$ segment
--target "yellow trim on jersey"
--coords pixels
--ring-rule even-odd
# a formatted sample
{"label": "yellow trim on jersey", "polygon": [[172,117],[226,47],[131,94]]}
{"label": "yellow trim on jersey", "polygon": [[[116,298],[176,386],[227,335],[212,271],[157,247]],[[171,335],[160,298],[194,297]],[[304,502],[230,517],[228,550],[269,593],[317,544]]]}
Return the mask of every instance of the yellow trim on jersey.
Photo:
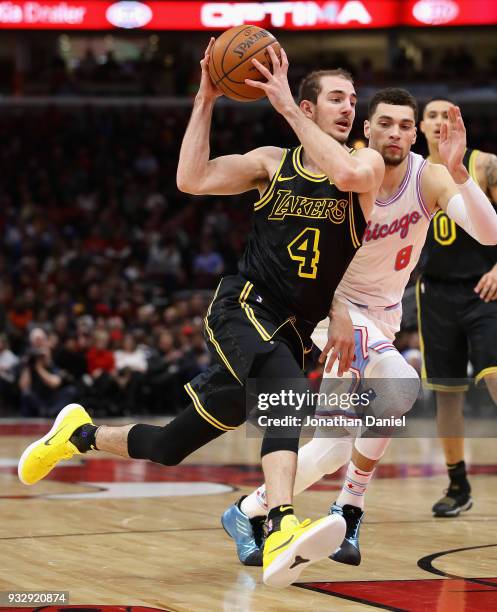
{"label": "yellow trim on jersey", "polygon": [[188,383],[184,387],[191,399],[195,408],[201,417],[214,427],[220,430],[225,432],[230,431],[237,428],[234,426],[229,426],[223,424],[206,411],[202,405],[198,396],[192,387],[190,383]]}
{"label": "yellow trim on jersey", "polygon": [[302,144],[294,150],[292,159],[295,169],[302,177],[314,182],[322,182],[328,179],[327,174],[318,174],[312,173],[305,169],[300,159],[301,154],[302,150]]}
{"label": "yellow trim on jersey", "polygon": [[211,309],[214,302],[217,297],[218,292],[220,288],[223,278],[221,278],[221,279],[219,282],[213,297],[209,305],[207,312],[207,317],[210,315]]}
{"label": "yellow trim on jersey", "polygon": [[258,332],[264,341],[268,341],[272,339],[283,326],[292,321],[293,317],[289,317],[276,328],[271,335],[267,331],[257,319],[253,310],[246,301],[254,285],[248,281],[247,281],[239,297],[239,301],[242,308],[245,312],[247,317]]}
{"label": "yellow trim on jersey", "polygon": [[450,392],[454,393],[467,391],[469,387],[468,385],[449,386],[443,385],[430,383],[423,379],[423,386],[430,390],[444,392]]}
{"label": "yellow trim on jersey", "polygon": [[358,238],[355,227],[354,212],[354,205],[352,193],[353,192],[349,192],[349,219],[350,231],[352,243],[355,248],[358,248],[362,245]]}
{"label": "yellow trim on jersey", "polygon": [[426,374],[425,361],[425,353],[421,322],[421,313],[420,296],[420,292],[421,278],[418,278],[416,282],[416,290],[415,292],[416,296],[417,312],[418,328],[420,348],[422,356],[422,367],[421,378],[424,385],[427,378]]}
{"label": "yellow trim on jersey", "polygon": [[493,374],[496,373],[497,375],[497,367],[493,366],[494,367],[488,367],[484,369],[480,372],[478,374],[475,378],[475,384],[478,384],[483,378],[489,374]]}
{"label": "yellow trim on jersey", "polygon": [[254,285],[248,281],[247,281],[239,297],[239,302],[247,317],[253,325],[258,332],[261,337],[266,341],[270,340],[272,336],[268,333],[262,325],[256,318],[253,309],[246,303],[246,299],[247,299]]}
{"label": "yellow trim on jersey", "polygon": [[295,318],[291,318],[289,321],[294,329],[300,341],[302,349],[302,368],[300,369],[304,370],[305,368],[305,355],[311,351],[312,349],[312,344],[311,346],[308,350],[305,348],[304,343],[296,326],[295,325]]}
{"label": "yellow trim on jersey", "polygon": [[480,152],[480,151],[475,149],[471,152],[468,163],[468,171],[470,175],[470,176],[477,185],[479,183],[478,182],[476,170],[476,158]]}
{"label": "yellow trim on jersey", "polygon": [[242,385],[243,383],[239,378],[230,364],[226,356],[222,350],[217,340],[215,339],[214,334],[208,323],[207,317],[205,317],[204,320],[205,327],[210,341],[213,345],[216,351],[229,371],[238,382]]}
{"label": "yellow trim on jersey", "polygon": [[206,317],[204,319],[204,324],[210,341],[214,347],[219,356],[229,371],[234,377],[241,385],[243,384],[235,372],[221,348],[218,342],[215,338],[213,331],[210,326],[208,320],[211,311],[212,305],[216,298],[223,279],[221,279],[216,290],[213,298],[208,308]]}
{"label": "yellow trim on jersey", "polygon": [[265,192],[259,200],[255,202],[253,206],[254,210],[258,210],[262,208],[271,198],[273,194],[275,185],[280,172],[287,155],[288,150],[284,148],[282,157],[278,167],[272,179]]}

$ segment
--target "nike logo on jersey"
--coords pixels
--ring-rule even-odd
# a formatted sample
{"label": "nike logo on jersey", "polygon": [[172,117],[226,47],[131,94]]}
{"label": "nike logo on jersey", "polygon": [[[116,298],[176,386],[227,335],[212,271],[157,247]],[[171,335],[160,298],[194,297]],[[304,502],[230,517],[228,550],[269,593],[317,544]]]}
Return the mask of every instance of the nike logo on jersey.
{"label": "nike logo on jersey", "polygon": [[277,182],[282,182],[286,181],[291,180],[297,177],[297,174],[294,175],[290,177],[284,177],[280,176],[277,178]]}

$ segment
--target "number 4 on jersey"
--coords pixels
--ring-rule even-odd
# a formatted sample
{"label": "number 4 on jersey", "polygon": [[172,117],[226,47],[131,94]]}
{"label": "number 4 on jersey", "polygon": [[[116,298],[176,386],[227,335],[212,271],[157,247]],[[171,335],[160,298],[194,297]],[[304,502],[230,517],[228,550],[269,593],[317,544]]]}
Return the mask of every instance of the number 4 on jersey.
{"label": "number 4 on jersey", "polygon": [[318,248],[320,232],[317,228],[305,228],[287,247],[291,259],[300,263],[298,271],[298,275],[302,277],[315,279],[317,276],[317,266],[320,256],[320,252]]}

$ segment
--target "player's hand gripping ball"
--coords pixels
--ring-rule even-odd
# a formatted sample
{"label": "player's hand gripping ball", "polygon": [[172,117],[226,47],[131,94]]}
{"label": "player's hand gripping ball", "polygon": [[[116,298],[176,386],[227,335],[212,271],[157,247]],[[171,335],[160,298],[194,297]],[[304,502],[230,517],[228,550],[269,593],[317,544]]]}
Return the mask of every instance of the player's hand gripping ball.
{"label": "player's hand gripping ball", "polygon": [[245,79],[265,81],[262,75],[253,64],[251,60],[255,58],[272,72],[272,64],[268,49],[271,45],[280,59],[280,45],[271,33],[257,26],[251,25],[243,25],[227,30],[217,38],[212,48],[209,64],[209,73],[213,82],[227,97],[237,101],[248,102],[256,100],[265,96],[265,92],[261,90],[246,84]]}

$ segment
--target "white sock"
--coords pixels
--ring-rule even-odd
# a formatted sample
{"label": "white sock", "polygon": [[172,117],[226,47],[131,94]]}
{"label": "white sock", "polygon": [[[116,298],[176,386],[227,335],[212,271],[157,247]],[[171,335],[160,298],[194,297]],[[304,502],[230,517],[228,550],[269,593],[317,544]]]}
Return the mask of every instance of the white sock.
{"label": "white sock", "polygon": [[242,512],[251,519],[257,516],[265,516],[268,512],[266,501],[266,496],[265,485],[263,485],[243,499],[240,506]]}
{"label": "white sock", "polygon": [[349,504],[364,509],[364,495],[368,484],[372,476],[374,470],[367,472],[360,469],[350,460],[342,490],[336,502],[336,504],[343,507],[344,505]]}

